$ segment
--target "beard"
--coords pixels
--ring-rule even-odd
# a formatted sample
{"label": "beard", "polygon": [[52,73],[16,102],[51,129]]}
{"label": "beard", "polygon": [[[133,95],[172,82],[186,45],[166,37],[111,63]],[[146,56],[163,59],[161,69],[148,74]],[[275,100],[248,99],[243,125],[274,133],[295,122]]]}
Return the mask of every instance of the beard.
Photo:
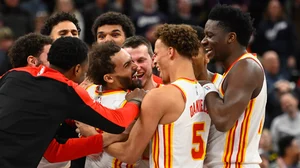
{"label": "beard", "polygon": [[142,88],[142,84],[141,80],[138,79],[134,79],[134,81],[131,77],[127,77],[117,76],[117,78],[122,86],[124,88],[122,89],[129,90],[134,90],[136,88]]}

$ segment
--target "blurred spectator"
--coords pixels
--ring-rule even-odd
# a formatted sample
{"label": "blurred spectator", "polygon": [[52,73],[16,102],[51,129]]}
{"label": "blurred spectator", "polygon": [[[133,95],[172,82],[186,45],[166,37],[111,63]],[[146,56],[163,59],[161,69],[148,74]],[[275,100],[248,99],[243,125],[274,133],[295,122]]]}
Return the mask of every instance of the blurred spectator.
{"label": "blurred spectator", "polygon": [[91,30],[93,23],[97,17],[104,13],[109,11],[111,9],[109,5],[108,0],[95,0],[95,2],[87,5],[83,8],[82,13],[84,20],[85,29],[84,34],[84,41],[90,45],[94,42],[93,34],[92,34]]}
{"label": "blurred spectator", "polygon": [[282,113],[280,106],[279,99],[280,94],[292,90],[292,88],[290,88],[290,83],[287,76],[280,73],[280,63],[279,58],[276,52],[274,51],[268,51],[263,54],[262,61],[262,63],[264,67],[267,83],[268,101],[267,99],[266,111],[265,126],[266,128],[270,128],[271,123],[274,118]]}
{"label": "blurred spectator", "polygon": [[84,33],[85,29],[84,24],[84,19],[82,15],[76,8],[73,0],[56,0],[56,3],[54,13],[61,12],[71,13],[75,15],[76,19],[78,20],[78,24],[81,29],[81,32],[79,36],[81,40],[82,39],[84,38]]}
{"label": "blurred spectator", "polygon": [[293,24],[286,18],[283,8],[279,0],[270,0],[265,14],[265,18],[262,20],[257,29],[257,33],[255,37],[254,41],[252,45],[252,51],[257,53],[260,55],[269,50],[273,50],[278,53],[281,64],[281,71],[290,71],[286,68],[295,68],[296,66],[295,51],[296,53],[296,36]]}
{"label": "blurred spectator", "polygon": [[300,167],[298,162],[299,158],[299,145],[295,137],[291,136],[287,136],[281,138],[278,143],[279,151],[279,158],[277,158],[276,162],[270,165],[270,168],[298,168]]}
{"label": "blurred spectator", "polygon": [[196,20],[198,19],[191,14],[192,6],[191,0],[177,0],[177,8],[176,13],[172,14],[170,18],[170,23],[179,24],[183,24],[181,23],[192,25],[199,25],[200,22]]}
{"label": "blurred spectator", "polygon": [[136,13],[133,17],[133,21],[135,25],[136,29],[136,34],[139,35],[145,36],[148,30],[150,30],[152,27],[157,25],[158,24],[165,23],[167,22],[167,18],[163,13],[158,10],[157,5],[157,0],[142,0],[143,10],[144,11]]}
{"label": "blurred spectator", "polygon": [[48,18],[49,17],[48,13],[44,11],[39,11],[41,12],[37,12],[35,18],[35,31],[33,31],[37,33],[41,32],[42,27],[43,29],[44,24]]}
{"label": "blurred spectator", "polygon": [[273,162],[277,159],[277,154],[274,150],[273,148],[271,132],[267,129],[263,129],[261,136],[261,138],[259,144],[259,151],[263,161],[261,166],[264,167],[268,168],[268,166],[267,165]]}
{"label": "blurred spectator", "polygon": [[281,115],[276,117],[273,121],[271,126],[271,130],[274,148],[280,139],[286,136],[295,136],[295,137],[300,139],[300,128],[299,130],[300,122],[300,112],[298,107],[298,103],[299,103],[296,97],[290,93],[284,93],[280,98],[280,104],[284,114]]}
{"label": "blurred spectator", "polygon": [[7,53],[9,49],[12,45],[14,40],[13,32],[9,28],[5,27],[1,27],[3,28],[0,28],[0,76],[4,74],[7,71],[12,68],[10,61],[7,55]]}
{"label": "blurred spectator", "polygon": [[19,0],[4,0],[4,4],[5,5],[1,6],[0,11],[1,12],[3,16],[3,20],[4,26],[6,26],[10,28],[13,32],[15,37],[17,38],[18,37],[34,31],[34,22],[33,18],[28,11],[25,10],[21,8],[19,4]]}
{"label": "blurred spectator", "polygon": [[38,12],[47,12],[48,10],[47,6],[46,5],[43,1],[44,0],[28,0],[24,2],[21,0],[21,2],[20,6],[31,14],[31,16],[36,16]]}

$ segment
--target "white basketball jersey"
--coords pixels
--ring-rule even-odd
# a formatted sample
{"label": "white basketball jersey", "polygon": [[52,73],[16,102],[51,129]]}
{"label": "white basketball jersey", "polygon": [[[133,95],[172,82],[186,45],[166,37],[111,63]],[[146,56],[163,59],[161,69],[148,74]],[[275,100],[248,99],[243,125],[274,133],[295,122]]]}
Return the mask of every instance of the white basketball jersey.
{"label": "white basketball jersey", "polygon": [[204,92],[203,88],[197,81],[193,80],[186,79],[180,78],[171,84],[180,89],[185,99],[185,107],[182,113],[178,119],[172,123],[168,124],[159,124],[155,132],[150,144],[150,156],[149,156],[151,168],[202,168],[205,155],[209,128],[211,123],[211,119],[207,113],[207,110],[204,104]]}
{"label": "white basketball jersey", "polygon": [[[87,90],[90,96],[94,99],[99,102],[104,106],[108,108],[115,109],[121,108],[125,105],[126,101],[125,99],[126,93],[125,91],[121,90],[105,91],[101,92],[101,96],[99,93],[99,86],[95,85],[93,85],[89,87],[88,86]],[[138,167],[138,162],[135,164],[129,164],[122,162],[105,152],[104,152],[98,156],[88,156],[86,157],[85,168],[134,168]]]}
{"label": "white basketball jersey", "polygon": [[[214,125],[211,126],[209,134],[207,152],[205,163],[209,168],[241,168],[239,167],[248,168],[259,168],[259,164],[261,160],[258,150],[258,147],[264,122],[265,109],[267,97],[266,78],[264,77],[263,87],[260,92],[256,98],[250,100],[247,107],[231,129],[227,132],[221,132],[217,131]],[[256,62],[262,67],[261,63],[254,55],[247,53],[239,58],[238,60],[233,63],[227,72],[225,72],[223,76],[216,74],[212,80],[219,91],[220,96],[223,97],[224,96],[224,92],[222,88],[223,81],[228,73],[235,64],[237,62],[242,59],[252,59]]]}

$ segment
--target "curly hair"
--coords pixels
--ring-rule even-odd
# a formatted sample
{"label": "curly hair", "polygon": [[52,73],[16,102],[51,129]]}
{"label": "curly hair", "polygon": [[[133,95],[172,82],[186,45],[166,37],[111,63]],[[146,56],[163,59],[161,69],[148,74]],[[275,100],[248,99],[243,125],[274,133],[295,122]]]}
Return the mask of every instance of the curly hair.
{"label": "curly hair", "polygon": [[166,24],[165,24],[158,27],[154,34],[155,34],[156,38],[161,40],[167,46],[175,48],[179,54],[188,58],[192,58],[192,56],[198,55],[198,53],[200,45],[196,31],[190,26],[181,24],[182,25]]}
{"label": "curly hair", "polygon": [[141,45],[145,45],[147,47],[148,51],[148,53],[150,56],[151,58],[153,55],[153,51],[151,43],[144,37],[142,36],[134,36],[127,38],[123,44],[122,48],[129,48],[127,47],[135,48],[139,47]]}
{"label": "curly hair", "polygon": [[78,31],[79,34],[81,30],[77,20],[74,14],[64,12],[60,12],[53,15],[49,18],[46,21],[44,25],[41,30],[41,34],[49,36],[50,35],[53,28],[55,26],[61,22],[65,21],[69,21],[73,23],[76,27]]}
{"label": "curly hair", "polygon": [[13,46],[9,49],[8,55],[13,68],[22,67],[27,66],[27,57],[31,55],[35,57],[39,57],[42,52],[43,52],[45,44],[46,45],[52,44],[52,40],[50,37],[46,36],[36,33],[31,33],[26,35],[22,36],[14,42]]}
{"label": "curly hair", "polygon": [[53,42],[48,54],[48,60],[50,64],[55,66],[61,69],[66,71],[70,69],[78,64],[81,64],[87,60],[88,56],[87,57],[88,52],[88,48],[86,44],[81,40],[79,38],[73,37],[61,37]]}
{"label": "curly hair", "polygon": [[235,32],[237,36],[237,40],[241,45],[246,46],[248,45],[250,38],[252,34],[255,30],[253,26],[253,19],[251,19],[251,17],[249,13],[244,13],[239,9],[226,5],[216,5],[211,11],[208,17],[209,20],[212,20],[219,21],[219,25],[225,30],[228,32]]}
{"label": "curly hair", "polygon": [[106,85],[106,83],[103,78],[105,74],[111,73],[115,72],[115,66],[116,66],[111,60],[112,56],[113,56],[121,50],[121,47],[110,41],[99,44],[94,44],[89,54],[89,68],[87,73],[87,77],[96,84],[99,85]]}
{"label": "curly hair", "polygon": [[135,28],[131,20],[125,15],[121,13],[115,12],[108,12],[101,15],[95,20],[93,25],[92,28],[92,32],[94,36],[95,40],[97,40],[97,31],[98,27],[100,27],[104,25],[121,25],[122,28],[125,34],[126,38],[130,37],[134,35],[135,35]]}

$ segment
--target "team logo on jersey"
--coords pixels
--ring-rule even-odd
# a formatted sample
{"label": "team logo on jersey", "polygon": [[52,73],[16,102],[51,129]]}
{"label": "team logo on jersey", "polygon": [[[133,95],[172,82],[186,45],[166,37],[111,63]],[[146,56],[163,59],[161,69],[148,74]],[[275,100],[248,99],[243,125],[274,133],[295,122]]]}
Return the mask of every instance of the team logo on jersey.
{"label": "team logo on jersey", "polygon": [[208,85],[203,87],[205,88],[203,89],[210,90],[211,89]]}

